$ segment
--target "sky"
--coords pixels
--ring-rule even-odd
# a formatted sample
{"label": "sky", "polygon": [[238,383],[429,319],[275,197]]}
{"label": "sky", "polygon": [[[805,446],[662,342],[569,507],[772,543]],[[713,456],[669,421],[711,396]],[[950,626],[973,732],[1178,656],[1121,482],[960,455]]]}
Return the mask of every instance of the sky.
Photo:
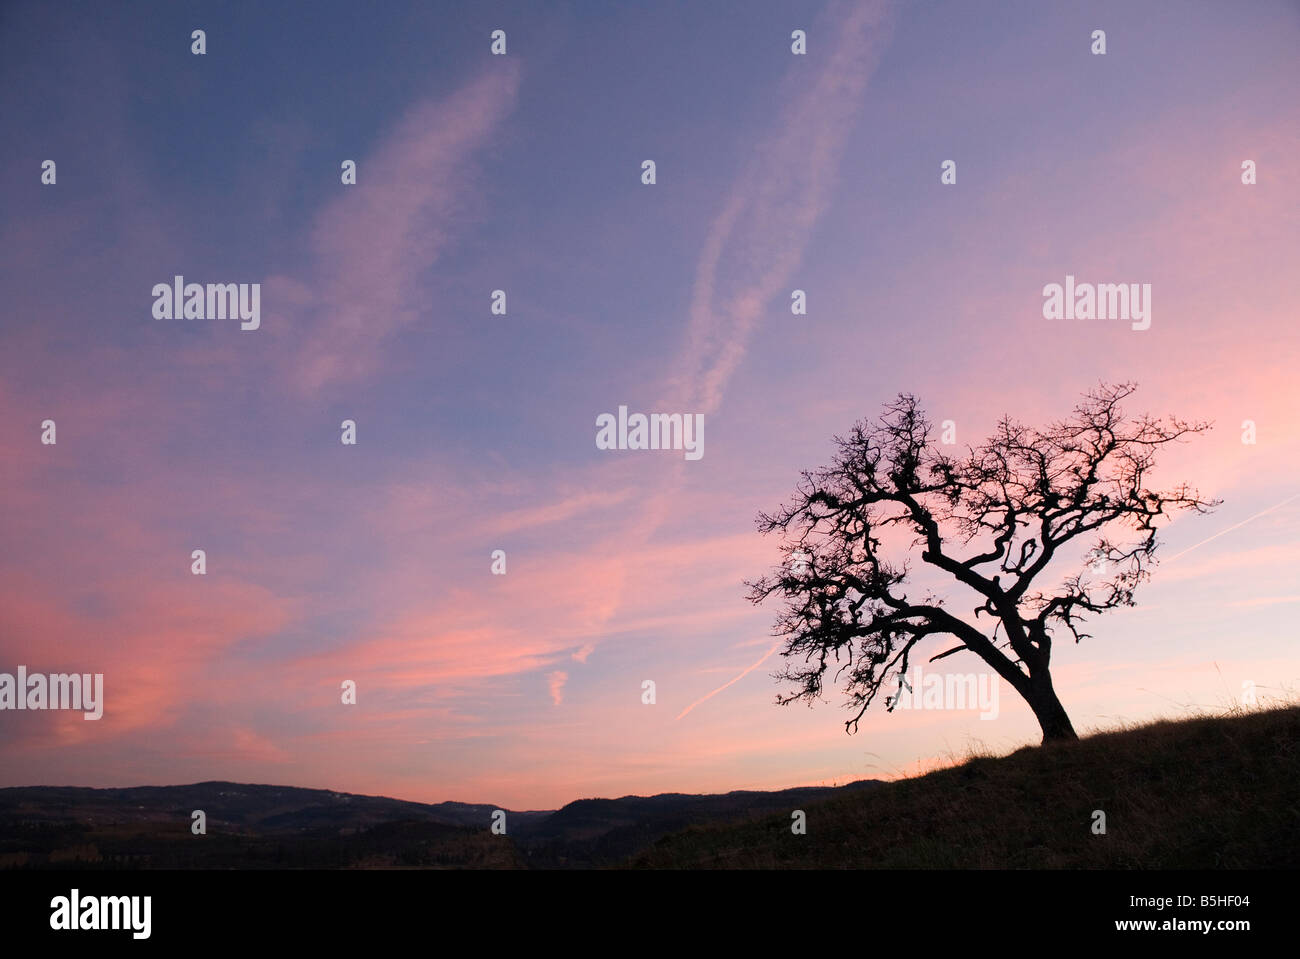
{"label": "sky", "polygon": [[[103,673],[104,718],[68,711],[0,711],[0,785],[128,786],[225,779],[541,810],[589,796],[781,788],[913,775],[981,749],[1003,753],[1041,739],[1030,709],[1003,683],[996,720],[970,710],[869,711],[851,736],[841,689],[814,706],[776,706],[775,605],[752,606],[745,585],[781,562],[780,541],[757,533],[755,516],[788,500],[800,472],[829,462],[834,438],[905,390],[974,445],[1007,413],[1034,426],[1062,416],[1098,381],[1139,383],[1125,410],[1213,421],[1215,429],[1163,453],[1154,478],[1224,500],[1212,514],[1181,516],[1161,531],[1161,564],[1132,607],[1091,620],[1088,641],[1056,646],[1055,689],[1080,732],[1235,703],[1245,682],[1284,700],[1300,689],[1300,427],[1300,268],[1300,12],[1294,4],[744,2],[705,3],[4,4],[0,23],[0,671]],[[618,410],[702,414],[704,453],[598,449],[595,418]],[[1151,284],[1149,330],[1120,319],[1045,320],[1043,287],[1077,281]],[[153,287],[185,282],[260,284],[260,328],[229,319],[155,319]],[[934,668],[989,673],[970,653]]]}

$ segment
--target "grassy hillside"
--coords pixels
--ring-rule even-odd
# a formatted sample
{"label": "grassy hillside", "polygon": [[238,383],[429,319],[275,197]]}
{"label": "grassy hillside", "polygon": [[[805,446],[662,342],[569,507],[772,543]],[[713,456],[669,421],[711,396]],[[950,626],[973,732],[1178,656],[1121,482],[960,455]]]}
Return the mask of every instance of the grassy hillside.
{"label": "grassy hillside", "polygon": [[[1241,715],[1173,721],[1093,735],[1079,741],[1024,748],[1003,758],[974,758],[957,767],[805,806],[807,835],[792,835],[790,812],[732,826],[694,828],[663,838],[630,861],[633,866],[655,868],[965,868],[1134,869],[1300,867],[1300,706]],[[1105,811],[1106,835],[1093,835],[1093,810]]]}

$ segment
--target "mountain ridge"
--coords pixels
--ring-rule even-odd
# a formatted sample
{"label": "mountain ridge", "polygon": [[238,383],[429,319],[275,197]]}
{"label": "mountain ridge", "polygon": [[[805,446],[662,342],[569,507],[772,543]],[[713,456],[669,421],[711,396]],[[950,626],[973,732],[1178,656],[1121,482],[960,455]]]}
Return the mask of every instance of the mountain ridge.
{"label": "mountain ridge", "polygon": [[[556,810],[514,810],[490,804],[453,801],[429,803],[318,788],[210,780],[187,784],[125,787],[23,786],[0,787],[0,868],[42,868],[65,862],[123,867],[186,868],[235,864],[250,867],[482,866],[559,868],[615,864],[667,834],[694,825],[742,821],[851,790],[880,786],[878,780],[863,780],[841,786],[805,786],[773,791],[733,790],[726,793],[668,793],[575,799]],[[204,812],[206,846],[195,844],[190,822],[196,809]],[[505,811],[506,837],[491,832],[496,811]]]}

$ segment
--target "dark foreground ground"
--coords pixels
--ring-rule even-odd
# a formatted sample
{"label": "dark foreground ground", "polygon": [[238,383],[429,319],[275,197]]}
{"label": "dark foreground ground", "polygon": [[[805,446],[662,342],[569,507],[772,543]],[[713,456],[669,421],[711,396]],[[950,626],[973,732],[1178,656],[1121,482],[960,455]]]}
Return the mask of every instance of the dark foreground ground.
{"label": "dark foreground ground", "polygon": [[[1279,868],[1300,866],[1300,707],[1225,717],[1190,719],[1095,735],[1075,743],[1028,747],[1003,758],[973,758],[960,766],[904,781],[702,796],[677,794],[577,801],[555,811],[506,811],[507,835],[491,834],[492,804],[427,804],[291,787],[213,782],[181,786],[102,789],[27,787],[0,789],[0,869],[585,868],[974,868],[1123,869]],[[191,834],[191,813],[199,808],[207,814],[207,835]],[[792,832],[793,811],[804,812],[806,834]],[[1097,810],[1105,814],[1105,834],[1094,832]]]}
{"label": "dark foreground ground", "polygon": [[[634,865],[659,868],[1118,869],[1294,868],[1300,865],[1300,708],[1293,707],[1222,718],[1198,718],[1094,735],[1077,742],[1024,748],[1004,758],[976,758],[963,765],[809,807],[807,835],[792,836],[789,816],[719,828],[696,828],[662,839],[634,858]],[[1094,815],[1105,813],[1105,835],[1093,833]]]}

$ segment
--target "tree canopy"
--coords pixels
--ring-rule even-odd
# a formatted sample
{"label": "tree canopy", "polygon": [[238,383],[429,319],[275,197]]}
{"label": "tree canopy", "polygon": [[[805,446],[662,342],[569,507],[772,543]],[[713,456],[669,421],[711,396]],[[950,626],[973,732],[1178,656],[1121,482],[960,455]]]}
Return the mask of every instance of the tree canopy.
{"label": "tree canopy", "polygon": [[[835,437],[836,452],[829,466],[802,474],[793,499],[777,512],[758,516],[759,531],[782,535],[785,564],[748,587],[755,604],[779,595],[785,601],[774,632],[785,639],[786,669],[777,677],[796,684],[778,703],[821,698],[827,678],[845,684],[853,714],[845,725],[851,732],[880,691],[901,680],[920,644],[934,635],[957,639],[957,645],[931,657],[931,661],[963,651],[974,652],[1030,704],[1047,739],[1075,738],[1073,727],[1052,686],[1050,667],[1054,640],[1087,638],[1079,626],[1088,615],[1134,603],[1134,591],[1155,564],[1157,521],[1177,511],[1205,512],[1217,505],[1186,485],[1158,492],[1148,486],[1159,448],[1210,428],[1210,423],[1124,415],[1121,406],[1136,384],[1101,385],[1085,394],[1068,418],[1035,429],[1004,416],[989,439],[959,455],[946,453],[914,396],[901,393],[876,421],[859,421],[846,437]],[[930,590],[918,597],[908,586],[913,560],[892,561],[881,542],[893,529],[903,532],[910,554],[949,577],[972,606],[970,615]],[[1092,534],[1092,560],[1083,561],[1065,547]],[[1081,563],[1072,574],[1048,581],[1049,566]]]}

